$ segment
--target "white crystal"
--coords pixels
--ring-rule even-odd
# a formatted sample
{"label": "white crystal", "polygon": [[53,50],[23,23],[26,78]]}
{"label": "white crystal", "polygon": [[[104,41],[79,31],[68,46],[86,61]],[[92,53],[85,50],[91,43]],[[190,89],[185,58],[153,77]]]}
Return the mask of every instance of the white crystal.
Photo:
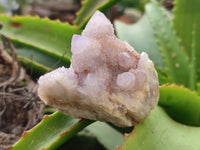
{"label": "white crystal", "polygon": [[131,69],[130,72],[134,74],[136,79],[136,84],[138,88],[142,87],[145,83],[146,79],[147,79],[146,74],[144,69]]}
{"label": "white crystal", "polygon": [[72,39],[71,49],[72,53],[71,66],[70,68],[60,68],[41,77],[38,82],[39,84],[38,93],[40,97],[46,104],[55,106],[60,111],[66,114],[74,117],[85,118],[110,122],[118,126],[132,126],[134,121],[141,121],[145,119],[157,103],[159,94],[158,89],[158,78],[152,62],[146,53],[139,54],[126,42],[120,41],[114,34],[114,30],[113,26],[107,18],[101,12],[97,11],[91,18],[82,34],[83,35],[74,35]]}
{"label": "white crystal", "polygon": [[106,36],[114,36],[114,30],[113,26],[110,22],[105,16],[105,15],[98,11],[97,10],[93,16],[92,16],[90,20],[86,26],[85,30],[82,32],[82,36],[84,36],[92,38],[104,38]]}
{"label": "white crystal", "polygon": [[71,48],[72,55],[77,55],[75,54],[83,53],[85,49],[86,51],[87,49],[87,48],[90,43],[90,42],[89,38],[81,36],[82,35],[75,35],[72,37]]}
{"label": "white crystal", "polygon": [[147,54],[144,52],[142,52],[138,63],[138,68],[140,68],[144,70],[147,66],[148,68],[148,63],[149,59]]}
{"label": "white crystal", "polygon": [[[100,55],[101,53],[100,48],[101,50],[101,45],[97,42],[99,41],[93,40],[92,39],[82,36],[78,35],[74,35],[72,39],[71,49],[72,53],[71,65],[75,72],[80,72],[85,70],[89,70],[91,71],[94,67],[95,66],[97,67],[99,63],[99,61],[97,60],[101,59]],[[88,59],[89,58],[91,59]]]}
{"label": "white crystal", "polygon": [[[65,95],[65,99],[72,99],[78,94],[73,91],[77,88],[77,76],[72,69],[62,67],[57,69],[56,70],[46,74],[43,76],[41,76],[38,82],[39,85],[43,85],[41,86],[38,87],[39,96],[43,98],[47,104],[57,102],[53,100],[59,100],[63,99],[63,95]],[[53,88],[57,87],[56,88],[56,89]],[[62,81],[64,80],[65,82]]]}

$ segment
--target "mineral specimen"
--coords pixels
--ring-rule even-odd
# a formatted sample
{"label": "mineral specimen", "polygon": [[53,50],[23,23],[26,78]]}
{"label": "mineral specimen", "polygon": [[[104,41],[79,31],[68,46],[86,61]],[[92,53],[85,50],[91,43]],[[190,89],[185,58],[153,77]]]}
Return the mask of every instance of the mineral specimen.
{"label": "mineral specimen", "polygon": [[38,93],[40,97],[46,104],[55,106],[60,111],[68,115],[75,117],[87,118],[94,120],[107,121],[121,127],[132,126],[134,121],[140,122],[145,119],[158,102],[159,93],[158,80],[157,74],[154,68],[154,65],[146,53],[142,52],[140,56],[127,42],[120,41],[114,34],[114,30],[113,26],[107,18],[101,12],[97,11],[91,18],[82,34],[73,36],[71,46],[72,56],[70,69],[62,67],[55,70],[40,77],[38,82],[39,84]]}

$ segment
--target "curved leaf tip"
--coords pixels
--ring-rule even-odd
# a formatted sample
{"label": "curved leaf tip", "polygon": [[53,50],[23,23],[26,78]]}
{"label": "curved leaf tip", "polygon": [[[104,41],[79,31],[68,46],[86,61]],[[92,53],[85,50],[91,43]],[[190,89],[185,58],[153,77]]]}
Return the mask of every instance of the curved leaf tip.
{"label": "curved leaf tip", "polygon": [[200,97],[196,91],[191,91],[190,89],[186,88],[183,86],[178,86],[174,84],[170,85],[166,84],[162,86],[160,86],[159,92],[160,90],[160,94],[159,105],[163,107],[172,118],[181,123],[194,126],[200,126]]}

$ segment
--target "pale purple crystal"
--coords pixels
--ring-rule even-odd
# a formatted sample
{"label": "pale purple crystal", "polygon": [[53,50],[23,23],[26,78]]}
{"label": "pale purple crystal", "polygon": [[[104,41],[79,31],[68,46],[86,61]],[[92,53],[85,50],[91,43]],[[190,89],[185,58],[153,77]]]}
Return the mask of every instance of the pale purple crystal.
{"label": "pale purple crystal", "polygon": [[134,89],[135,86],[136,88],[136,78],[134,74],[129,72],[124,72],[120,74],[118,74],[116,84],[117,82],[117,87],[118,85],[120,89],[123,90],[129,90],[129,91]]}
{"label": "pale purple crystal", "polygon": [[74,117],[85,118],[110,122],[118,126],[132,126],[134,121],[141,121],[145,119],[157,103],[159,94],[158,89],[158,78],[152,62],[146,53],[139,54],[126,42],[124,42],[116,38],[113,26],[107,18],[101,12],[97,11],[91,18],[82,34],[73,36],[71,46],[72,56],[70,68],[60,68],[41,77],[38,82],[39,84],[38,93],[40,97],[46,104],[55,106],[60,111],[66,114]]}
{"label": "pale purple crystal", "polygon": [[119,66],[120,66],[125,69],[128,70],[132,68],[136,68],[137,66],[137,59],[133,56],[130,55],[126,52],[122,52],[118,54],[118,56]]}

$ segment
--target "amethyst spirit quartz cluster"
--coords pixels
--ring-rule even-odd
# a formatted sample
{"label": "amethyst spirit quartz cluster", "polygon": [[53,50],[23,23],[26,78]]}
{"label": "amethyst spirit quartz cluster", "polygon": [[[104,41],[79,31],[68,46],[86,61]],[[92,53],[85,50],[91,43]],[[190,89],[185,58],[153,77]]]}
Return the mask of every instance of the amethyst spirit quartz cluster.
{"label": "amethyst spirit quartz cluster", "polygon": [[72,55],[70,68],[66,68],[62,67],[55,70],[40,77],[38,83],[39,84],[38,93],[40,97],[46,104],[54,106],[62,113],[78,118],[84,118],[110,122],[117,126],[124,127],[133,125],[134,121],[141,122],[148,116],[150,112],[157,104],[159,96],[159,87],[157,73],[154,68],[154,65],[145,52],[139,54],[126,42],[119,40],[115,35],[113,26],[109,20],[100,12],[96,11],[87,24],[81,35],[73,35],[71,46]]}

